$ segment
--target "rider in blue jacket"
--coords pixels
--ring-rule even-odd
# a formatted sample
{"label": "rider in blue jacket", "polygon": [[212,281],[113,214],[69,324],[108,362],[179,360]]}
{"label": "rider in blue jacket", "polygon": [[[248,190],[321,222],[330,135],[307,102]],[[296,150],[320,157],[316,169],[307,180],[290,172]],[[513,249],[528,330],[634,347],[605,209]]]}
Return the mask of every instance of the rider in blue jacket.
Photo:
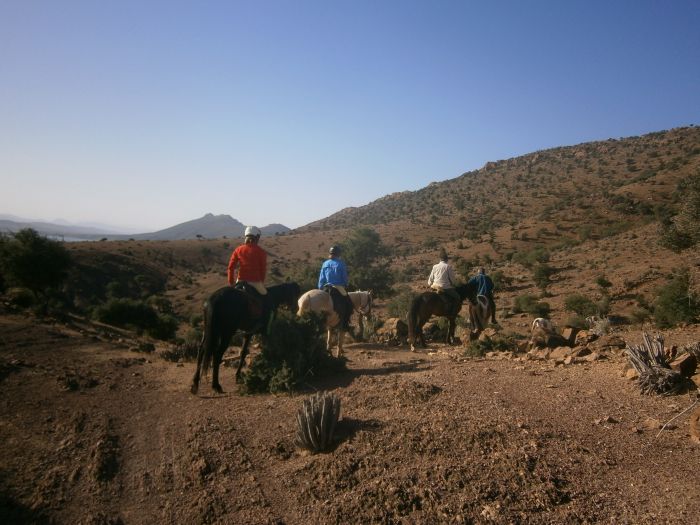
{"label": "rider in blue jacket", "polygon": [[329,249],[329,257],[322,265],[319,277],[318,286],[319,289],[325,289],[330,292],[329,288],[334,288],[339,292],[338,296],[346,301],[346,307],[347,313],[346,318],[342,320],[345,328],[347,328],[349,323],[349,319],[353,311],[352,301],[348,295],[346,288],[348,284],[348,273],[345,263],[340,259],[341,249],[339,246],[335,245]]}

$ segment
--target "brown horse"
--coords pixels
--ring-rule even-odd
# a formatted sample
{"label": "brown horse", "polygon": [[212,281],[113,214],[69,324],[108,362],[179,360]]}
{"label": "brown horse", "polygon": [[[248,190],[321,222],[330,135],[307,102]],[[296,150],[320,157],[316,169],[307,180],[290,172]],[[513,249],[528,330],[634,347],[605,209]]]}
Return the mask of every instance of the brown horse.
{"label": "brown horse", "polygon": [[[418,339],[424,348],[427,347],[422,328],[432,315],[446,317],[449,323],[446,340],[446,344],[454,344],[454,335],[456,324],[456,318],[461,308],[461,301],[457,308],[449,307],[446,301],[436,292],[430,291],[422,293],[415,297],[411,303],[408,314],[408,339],[411,346],[411,351],[415,351],[415,343]],[[477,289],[476,283],[472,282],[455,287],[455,289],[463,302],[466,298],[471,301],[476,301]]]}
{"label": "brown horse", "polygon": [[[247,354],[250,341],[253,335],[262,331],[264,327],[261,323],[260,313],[254,313],[248,293],[228,285],[214,292],[205,303],[204,314],[204,331],[198,354],[196,371],[192,380],[191,389],[192,394],[197,394],[201,373],[206,374],[212,367],[212,389],[218,393],[223,393],[219,380],[219,368],[224,353],[228,347],[232,337],[239,330],[244,332],[244,341],[236,374],[236,382],[240,380],[241,370]],[[273,311],[284,304],[295,313],[297,309],[297,301],[301,292],[298,284],[293,282],[268,287],[267,298]]]}
{"label": "brown horse", "polygon": [[492,313],[491,309],[491,305],[487,297],[483,295],[478,295],[475,302],[469,302],[469,310],[468,308],[471,327],[470,339],[476,339],[487,326]]}

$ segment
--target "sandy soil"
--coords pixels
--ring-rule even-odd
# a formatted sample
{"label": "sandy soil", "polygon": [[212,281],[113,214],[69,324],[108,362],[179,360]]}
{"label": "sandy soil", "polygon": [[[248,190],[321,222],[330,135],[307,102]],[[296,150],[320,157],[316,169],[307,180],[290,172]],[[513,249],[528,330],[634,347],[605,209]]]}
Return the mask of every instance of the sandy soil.
{"label": "sandy soil", "polygon": [[[244,396],[237,393],[230,367],[222,370],[225,395],[214,395],[204,383],[197,397],[187,389],[195,365],[167,363],[155,354],[134,353],[131,341],[108,339],[95,332],[61,324],[45,324],[15,315],[0,316],[0,522],[93,524],[214,523],[697,523],[700,512],[700,448],[689,441],[687,412],[660,433],[659,427],[692,404],[691,396],[649,397],[640,395],[635,383],[620,376],[626,358],[612,353],[599,362],[557,367],[552,362],[463,358],[461,349],[434,344],[428,352],[410,353],[406,349],[357,344],[347,346],[348,372],[318,379],[306,392],[288,396]],[[314,456],[294,447],[295,415],[306,395],[317,389],[331,390],[341,397],[342,411],[335,450]]]}

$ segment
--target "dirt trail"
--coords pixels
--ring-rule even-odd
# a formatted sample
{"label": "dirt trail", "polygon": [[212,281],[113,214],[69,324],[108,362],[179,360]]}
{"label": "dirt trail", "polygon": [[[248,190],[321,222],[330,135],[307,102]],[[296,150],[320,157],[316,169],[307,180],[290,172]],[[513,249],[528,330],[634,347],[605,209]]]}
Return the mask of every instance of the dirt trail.
{"label": "dirt trail", "polygon": [[232,369],[223,369],[224,395],[213,395],[204,382],[197,397],[187,391],[194,365],[174,365],[152,355],[129,351],[124,343],[103,341],[61,325],[39,325],[21,317],[0,316],[0,440],[3,444],[0,460],[1,523],[370,523],[410,523],[693,522],[700,513],[700,449],[688,439],[687,414],[659,436],[655,424],[666,422],[690,404],[689,397],[642,397],[634,384],[620,377],[621,357],[584,365],[557,368],[550,363],[459,359],[460,350],[441,346],[420,354],[368,345],[349,345],[349,372],[320,380],[312,387],[335,390],[343,402],[337,449],[327,454],[309,455],[294,448],[295,414],[306,394],[290,396],[242,396],[236,393]]}

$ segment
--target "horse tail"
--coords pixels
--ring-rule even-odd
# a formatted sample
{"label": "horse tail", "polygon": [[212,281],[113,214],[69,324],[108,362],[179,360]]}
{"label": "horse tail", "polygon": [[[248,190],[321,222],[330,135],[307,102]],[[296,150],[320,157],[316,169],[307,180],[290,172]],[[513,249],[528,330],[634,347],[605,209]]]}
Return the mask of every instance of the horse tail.
{"label": "horse tail", "polygon": [[407,318],[408,330],[408,341],[411,346],[413,346],[415,342],[416,332],[416,328],[418,324],[418,317],[421,301],[421,295],[412,300],[409,309]]}
{"label": "horse tail", "polygon": [[202,340],[200,344],[200,352],[204,351],[202,359],[202,374],[206,376],[213,360],[214,349],[218,341],[218,331],[215,326],[214,311],[213,303],[211,297],[205,302],[204,309],[204,328]]}

